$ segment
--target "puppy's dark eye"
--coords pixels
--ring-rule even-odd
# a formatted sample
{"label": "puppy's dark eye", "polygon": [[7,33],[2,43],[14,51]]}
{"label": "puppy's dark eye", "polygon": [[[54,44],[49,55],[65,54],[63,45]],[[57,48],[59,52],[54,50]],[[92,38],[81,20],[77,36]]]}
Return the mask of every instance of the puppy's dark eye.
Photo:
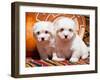
{"label": "puppy's dark eye", "polygon": [[71,29],[68,30],[71,32],[73,32],[73,30]]}
{"label": "puppy's dark eye", "polygon": [[46,35],[48,32],[49,31],[45,31]]}
{"label": "puppy's dark eye", "polygon": [[39,35],[41,33],[39,31],[35,34]]}
{"label": "puppy's dark eye", "polygon": [[61,32],[65,30],[63,29],[62,27],[60,30]]}

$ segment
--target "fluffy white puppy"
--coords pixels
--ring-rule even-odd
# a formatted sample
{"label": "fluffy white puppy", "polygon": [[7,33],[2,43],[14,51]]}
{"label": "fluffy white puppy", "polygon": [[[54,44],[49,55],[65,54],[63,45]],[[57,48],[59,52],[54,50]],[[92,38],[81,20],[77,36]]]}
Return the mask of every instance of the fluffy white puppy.
{"label": "fluffy white puppy", "polygon": [[55,43],[56,47],[56,51],[57,57],[61,58],[65,58],[70,60],[70,62],[77,62],[80,58],[85,59],[87,58],[89,54],[88,53],[88,49],[87,47],[81,38],[77,35],[75,30],[76,26],[76,22],[75,24],[74,20],[71,19],[66,17],[61,17],[57,18],[54,22],[55,30],[56,34],[55,32],[56,45]]}
{"label": "fluffy white puppy", "polygon": [[33,35],[35,36],[37,45],[37,48],[39,52],[41,60],[42,59],[52,59],[52,54],[54,50],[53,40],[54,42],[53,35],[53,24],[51,22],[45,21],[38,21],[40,22],[36,22],[33,27]]}

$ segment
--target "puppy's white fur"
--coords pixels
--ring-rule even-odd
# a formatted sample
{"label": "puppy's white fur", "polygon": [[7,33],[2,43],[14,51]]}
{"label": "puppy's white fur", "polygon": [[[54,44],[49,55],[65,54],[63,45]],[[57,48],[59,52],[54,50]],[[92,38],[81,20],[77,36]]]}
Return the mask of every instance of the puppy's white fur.
{"label": "puppy's white fur", "polygon": [[41,22],[36,22],[33,27],[33,33],[35,36],[37,43],[37,48],[40,54],[41,59],[48,59],[49,55],[51,57],[54,50],[54,48],[53,41],[54,43],[53,34],[53,24],[51,22],[45,21],[39,21]]}
{"label": "puppy's white fur", "polygon": [[55,29],[55,33],[56,45],[55,43],[56,47],[56,51],[57,57],[64,58],[70,58],[70,61],[73,62],[77,62],[80,58],[85,59],[87,58],[89,54],[88,53],[88,49],[87,47],[81,38],[77,35],[75,30],[76,26],[76,22],[75,24],[74,20],[71,19],[66,17],[61,17],[57,18],[54,22]]}

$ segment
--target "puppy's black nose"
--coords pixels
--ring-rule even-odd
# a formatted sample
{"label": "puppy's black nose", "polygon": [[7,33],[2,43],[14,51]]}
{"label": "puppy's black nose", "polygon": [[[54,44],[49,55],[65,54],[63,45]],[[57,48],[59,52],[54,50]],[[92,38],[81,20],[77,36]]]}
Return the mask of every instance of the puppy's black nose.
{"label": "puppy's black nose", "polygon": [[44,38],[42,36],[41,40],[44,41]]}
{"label": "puppy's black nose", "polygon": [[69,36],[65,35],[65,39],[66,38]]}

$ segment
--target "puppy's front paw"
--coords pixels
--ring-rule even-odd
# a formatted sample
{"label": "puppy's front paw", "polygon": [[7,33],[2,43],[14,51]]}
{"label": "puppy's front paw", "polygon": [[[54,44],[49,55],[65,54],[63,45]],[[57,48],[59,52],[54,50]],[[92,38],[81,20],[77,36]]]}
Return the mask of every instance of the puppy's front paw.
{"label": "puppy's front paw", "polygon": [[56,56],[58,55],[55,53],[53,55],[53,59],[51,60],[60,61],[64,61],[65,59],[64,58],[60,58]]}
{"label": "puppy's front paw", "polygon": [[62,58],[56,58],[58,57],[54,58],[53,59],[53,60],[58,61],[64,61],[66,59]]}
{"label": "puppy's front paw", "polygon": [[77,58],[71,58],[70,61],[71,62],[73,63],[78,62],[79,59]]}
{"label": "puppy's front paw", "polygon": [[84,59],[88,58],[89,55],[87,54],[85,55],[84,56],[83,54],[82,59]]}

